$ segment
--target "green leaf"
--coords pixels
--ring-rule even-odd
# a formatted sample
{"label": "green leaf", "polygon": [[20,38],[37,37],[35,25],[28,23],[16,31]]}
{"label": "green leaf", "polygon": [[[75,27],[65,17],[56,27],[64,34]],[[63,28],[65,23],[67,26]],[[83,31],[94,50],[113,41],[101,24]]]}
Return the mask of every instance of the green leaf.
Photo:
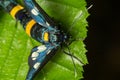
{"label": "green leaf", "polygon": [[[86,4],[85,0],[37,0],[37,1],[42,8],[50,15],[50,17],[54,18],[54,20],[62,24],[62,29],[66,31],[67,33],[72,35],[72,39],[73,38],[78,40],[72,42],[68,47],[70,48],[70,53],[78,58],[80,61],[77,60],[77,59],[70,56],[66,54],[60,49],[56,52],[56,54],[44,67],[38,74],[35,78],[34,80],[79,80],[83,78],[83,65],[87,64],[88,63],[85,54],[87,50],[85,49],[85,45],[83,42],[87,35],[87,28],[86,30],[87,23],[86,19],[88,16],[89,15],[86,8]],[[4,12],[5,11],[0,11],[0,17],[1,15],[0,22],[0,80],[25,80],[26,74],[27,76],[28,68],[29,68],[27,63],[28,61],[28,57],[32,48],[35,46],[40,45],[40,43],[38,43],[29,37],[25,32],[21,25],[18,23],[16,27],[16,22],[9,14]],[[68,51],[66,47],[62,48],[66,51]]]}

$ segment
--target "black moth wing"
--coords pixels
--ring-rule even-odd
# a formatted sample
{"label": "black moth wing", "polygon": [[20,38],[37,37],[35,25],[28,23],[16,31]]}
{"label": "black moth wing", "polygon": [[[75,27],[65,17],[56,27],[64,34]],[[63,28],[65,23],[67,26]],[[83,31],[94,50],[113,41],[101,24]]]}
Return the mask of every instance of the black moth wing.
{"label": "black moth wing", "polygon": [[[40,70],[41,72],[41,69],[45,66],[46,62],[47,64],[49,60],[56,54],[57,48],[55,50],[55,48],[51,50],[49,54],[45,56],[44,60],[41,62],[40,66],[37,71],[33,74],[33,80],[34,78],[37,74]],[[28,60],[29,68],[28,75],[29,73],[33,67],[36,62],[37,61],[32,60],[32,58],[31,57],[34,50],[34,49],[38,47],[39,46],[34,47],[31,51],[31,55],[30,53]]]}
{"label": "black moth wing", "polygon": [[57,25],[51,17],[45,12],[35,0],[32,1],[36,4],[35,5],[39,11],[44,17],[45,19],[52,27]]}

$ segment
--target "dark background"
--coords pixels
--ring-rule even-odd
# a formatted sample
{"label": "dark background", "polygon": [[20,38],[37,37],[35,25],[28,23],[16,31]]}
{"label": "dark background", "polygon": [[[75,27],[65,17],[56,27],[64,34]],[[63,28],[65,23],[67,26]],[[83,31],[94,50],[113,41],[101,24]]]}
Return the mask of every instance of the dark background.
{"label": "dark background", "polygon": [[119,7],[120,3],[119,0],[87,0],[87,6],[90,6],[92,3],[93,7],[89,10],[90,15],[87,20],[88,20],[89,24],[88,31],[88,36],[85,41],[86,47],[88,51],[87,54],[88,59],[89,63],[89,64],[84,67],[85,72],[84,75],[84,80],[120,80],[120,5]]}

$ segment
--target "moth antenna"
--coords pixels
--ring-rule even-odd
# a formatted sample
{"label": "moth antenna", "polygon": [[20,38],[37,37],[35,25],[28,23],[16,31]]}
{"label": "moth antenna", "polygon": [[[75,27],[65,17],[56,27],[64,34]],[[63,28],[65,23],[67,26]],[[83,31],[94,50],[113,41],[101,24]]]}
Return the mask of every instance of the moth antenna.
{"label": "moth antenna", "polygon": [[76,72],[76,66],[74,61],[73,56],[70,56],[73,54],[69,55],[71,53],[69,53],[64,50],[63,49],[62,47],[63,54],[64,53],[69,56],[71,57],[73,63],[74,69],[74,73],[75,77],[77,73]]}
{"label": "moth antenna", "polygon": [[74,59],[78,60],[81,64],[81,65],[85,64],[75,56],[74,56],[72,52],[71,54],[69,47],[67,45],[66,47],[68,50],[68,52],[64,50],[63,49],[61,45],[61,49],[63,52],[64,53],[69,56],[71,57],[73,63],[74,69],[74,75],[77,76],[77,72],[75,63]]}
{"label": "moth antenna", "polygon": [[73,40],[71,36],[68,43],[65,44],[68,46],[72,44],[72,42],[77,41],[83,41],[85,39],[79,38],[74,38]]}
{"label": "moth antenna", "polygon": [[68,55],[73,57],[75,59],[79,61],[81,65],[84,65],[84,63],[79,59],[75,56],[65,51],[63,51],[64,53]]}
{"label": "moth antenna", "polygon": [[[76,67],[73,57],[74,56],[70,56],[72,60],[74,67],[74,72],[75,78],[77,76]],[[69,47],[67,46],[69,53],[69,54],[73,55],[73,53],[71,53]]]}
{"label": "moth antenna", "polygon": [[92,8],[93,6],[93,4],[91,5],[86,9],[88,10]]}
{"label": "moth antenna", "polygon": [[83,13],[81,9],[78,13],[78,15],[77,13],[70,27],[66,33],[67,33],[74,27],[75,23],[79,20]]}

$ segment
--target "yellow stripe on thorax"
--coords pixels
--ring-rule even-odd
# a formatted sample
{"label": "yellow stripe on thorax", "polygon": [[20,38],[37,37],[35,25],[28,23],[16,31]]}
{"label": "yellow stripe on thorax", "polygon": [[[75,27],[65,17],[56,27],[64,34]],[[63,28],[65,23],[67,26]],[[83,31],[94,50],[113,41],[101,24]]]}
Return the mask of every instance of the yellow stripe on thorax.
{"label": "yellow stripe on thorax", "polygon": [[31,29],[36,22],[36,21],[32,19],[32,20],[29,21],[26,26],[26,32],[30,37],[30,33]]}
{"label": "yellow stripe on thorax", "polygon": [[44,35],[44,41],[48,42],[49,38],[49,36],[48,32],[45,32]]}
{"label": "yellow stripe on thorax", "polygon": [[19,5],[15,6],[10,12],[11,15],[14,19],[16,14],[16,13],[21,10],[23,9],[23,7]]}

